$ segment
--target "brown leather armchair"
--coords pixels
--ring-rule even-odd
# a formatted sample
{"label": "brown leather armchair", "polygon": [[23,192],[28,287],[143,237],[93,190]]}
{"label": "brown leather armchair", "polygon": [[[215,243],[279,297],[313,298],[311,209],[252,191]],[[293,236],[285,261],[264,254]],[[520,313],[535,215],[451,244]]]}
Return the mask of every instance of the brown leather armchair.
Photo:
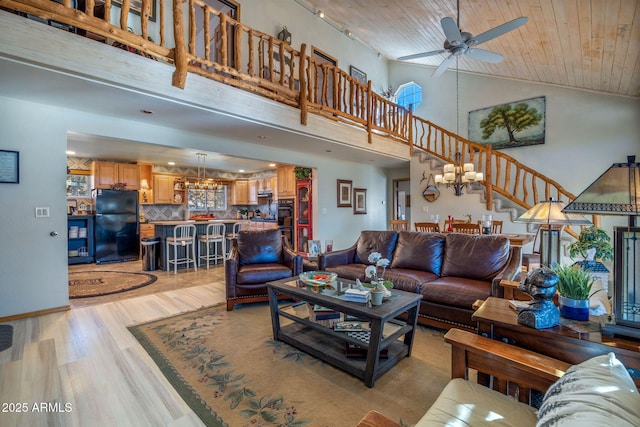
{"label": "brown leather armchair", "polygon": [[297,277],[302,271],[302,257],[294,252],[289,245],[288,240],[278,228],[269,230],[240,231],[236,239],[232,239],[230,252],[225,264],[225,275],[227,311],[233,310],[235,304],[268,301],[267,282],[290,277]]}

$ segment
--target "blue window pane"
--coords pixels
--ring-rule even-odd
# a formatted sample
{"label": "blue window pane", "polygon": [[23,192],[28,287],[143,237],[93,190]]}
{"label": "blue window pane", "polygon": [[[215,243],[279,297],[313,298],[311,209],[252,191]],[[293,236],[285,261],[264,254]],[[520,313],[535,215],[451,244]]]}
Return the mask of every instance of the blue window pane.
{"label": "blue window pane", "polygon": [[412,110],[417,109],[420,104],[422,100],[422,88],[418,85],[412,82],[400,87],[397,93],[397,103],[402,106],[409,109],[411,105]]}

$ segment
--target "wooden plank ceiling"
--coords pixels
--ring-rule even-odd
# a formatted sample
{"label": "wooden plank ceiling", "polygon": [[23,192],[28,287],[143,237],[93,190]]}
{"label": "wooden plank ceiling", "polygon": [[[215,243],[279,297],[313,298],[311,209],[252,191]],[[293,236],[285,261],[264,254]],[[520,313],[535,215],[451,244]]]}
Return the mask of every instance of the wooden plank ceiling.
{"label": "wooden plank ceiling", "polygon": [[[506,59],[498,64],[491,64],[463,56],[459,61],[459,69],[463,71],[557,85],[633,97],[640,97],[640,0],[460,0],[460,26],[462,30],[476,35],[521,16],[527,16],[530,20],[523,27],[478,46],[501,54]],[[354,37],[391,60],[407,55],[441,49],[445,38],[440,25],[440,19],[446,16],[456,19],[457,7],[456,0],[294,0],[313,13],[322,10],[330,24],[342,31],[350,31]],[[443,54],[411,61],[436,67],[448,55]]]}

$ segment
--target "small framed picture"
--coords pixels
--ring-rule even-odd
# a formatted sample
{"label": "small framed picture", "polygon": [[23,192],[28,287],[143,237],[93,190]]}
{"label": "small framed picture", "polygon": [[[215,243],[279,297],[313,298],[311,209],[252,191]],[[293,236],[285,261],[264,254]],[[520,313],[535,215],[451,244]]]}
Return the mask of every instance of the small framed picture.
{"label": "small framed picture", "polygon": [[348,180],[342,180],[338,179],[337,182],[337,207],[352,207],[352,181]]}
{"label": "small framed picture", "polygon": [[350,76],[354,78],[364,85],[367,85],[367,74],[352,65],[350,65]]}
{"label": "small framed picture", "polygon": [[0,183],[6,183],[19,184],[19,151],[4,150],[0,150]]}
{"label": "small framed picture", "polygon": [[321,244],[320,240],[310,240],[308,243],[308,253],[309,257],[316,257],[320,254],[321,250]]}
{"label": "small framed picture", "polygon": [[353,188],[354,209],[353,214],[367,214],[366,203],[366,189],[358,188]]}

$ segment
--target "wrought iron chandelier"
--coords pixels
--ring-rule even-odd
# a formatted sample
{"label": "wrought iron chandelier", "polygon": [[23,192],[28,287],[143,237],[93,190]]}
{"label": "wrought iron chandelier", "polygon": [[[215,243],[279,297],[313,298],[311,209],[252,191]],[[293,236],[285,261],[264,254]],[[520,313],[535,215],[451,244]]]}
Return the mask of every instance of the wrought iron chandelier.
{"label": "wrought iron chandelier", "polygon": [[436,174],[435,179],[436,185],[445,184],[448,188],[452,186],[455,190],[455,195],[461,197],[463,188],[471,182],[478,181],[482,181],[484,178],[483,173],[475,171],[473,163],[462,163],[462,155],[460,152],[456,152],[455,157],[455,163],[445,164],[443,168],[443,174]]}

